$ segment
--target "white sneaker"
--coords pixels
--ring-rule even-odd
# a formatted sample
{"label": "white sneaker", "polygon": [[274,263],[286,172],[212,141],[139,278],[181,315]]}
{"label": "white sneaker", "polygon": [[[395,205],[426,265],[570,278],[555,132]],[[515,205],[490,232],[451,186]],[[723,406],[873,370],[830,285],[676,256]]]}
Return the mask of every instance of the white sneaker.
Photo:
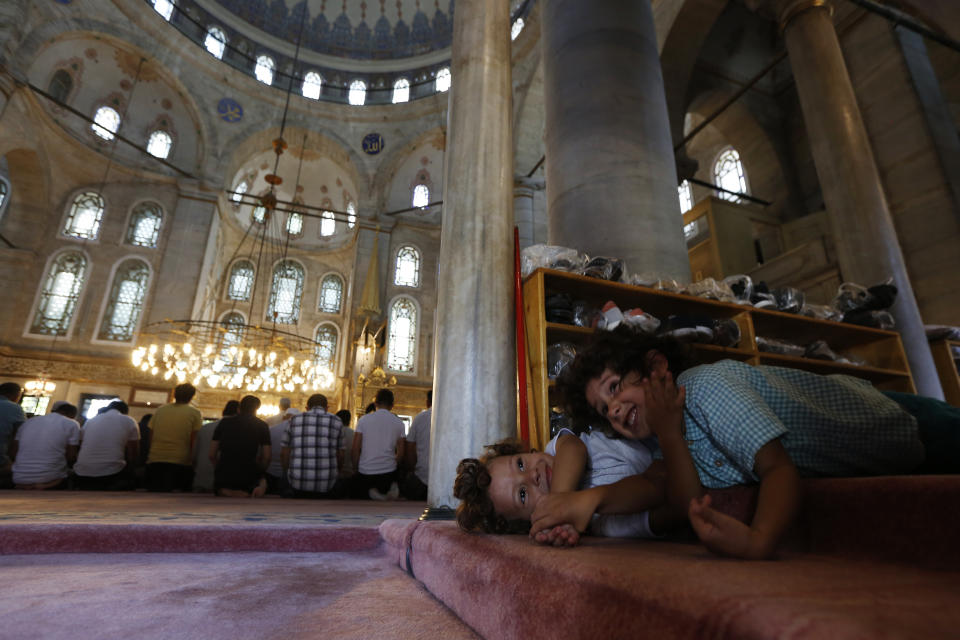
{"label": "white sneaker", "polygon": [[388,490],[387,497],[391,500],[395,500],[399,499],[400,494],[398,484],[397,482],[393,482],[390,487],[389,492]]}
{"label": "white sneaker", "polygon": [[378,501],[388,501],[390,498],[386,495],[380,492],[375,488],[370,488],[368,492],[370,499]]}

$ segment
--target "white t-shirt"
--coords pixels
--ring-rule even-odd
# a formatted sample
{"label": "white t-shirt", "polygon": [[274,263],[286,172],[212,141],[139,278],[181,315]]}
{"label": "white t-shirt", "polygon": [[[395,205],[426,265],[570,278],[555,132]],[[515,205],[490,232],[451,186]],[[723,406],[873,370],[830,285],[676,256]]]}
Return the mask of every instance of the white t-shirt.
{"label": "white t-shirt", "polygon": [[[578,436],[586,444],[588,456],[587,466],[579,484],[580,490],[614,483],[624,478],[643,473],[653,461],[653,457],[649,449],[639,441],[609,438],[598,431],[592,431]],[[591,532],[596,535],[610,537],[633,537],[654,538],[659,537],[650,529],[648,512],[633,514],[602,515],[594,514],[591,523]],[[544,452],[556,456],[556,443],[559,437],[564,434],[576,435],[568,429],[562,429],[545,447]]]}
{"label": "white t-shirt", "polygon": [[365,415],[357,422],[356,434],[362,434],[361,451],[358,464],[358,472],[365,475],[374,475],[388,473],[395,471],[397,466],[396,455],[396,442],[404,436],[404,426],[402,421],[396,416],[386,409],[379,409],[373,413]]}
{"label": "white t-shirt", "polygon": [[279,423],[269,427],[271,442],[271,457],[270,462],[266,470],[267,474],[278,478],[283,476],[283,471],[281,453],[282,449],[283,435],[290,425],[290,415],[287,418]]}
{"label": "white t-shirt", "polygon": [[67,445],[78,445],[80,436],[79,423],[58,413],[53,413],[32,418],[22,424],[15,437],[18,444],[18,452],[13,467],[13,481],[17,484],[30,484],[43,483],[68,477],[68,470],[65,456]]}
{"label": "white t-shirt", "polygon": [[411,443],[415,443],[417,457],[415,474],[425,485],[428,484],[430,455],[430,433],[432,409],[428,409],[418,414],[413,420],[410,429],[407,435],[406,440]]}
{"label": "white t-shirt", "polygon": [[111,475],[119,472],[126,466],[125,453],[127,442],[140,440],[139,425],[131,418],[114,409],[87,420],[81,431],[81,446],[74,470],[77,475],[88,477],[99,477]]}

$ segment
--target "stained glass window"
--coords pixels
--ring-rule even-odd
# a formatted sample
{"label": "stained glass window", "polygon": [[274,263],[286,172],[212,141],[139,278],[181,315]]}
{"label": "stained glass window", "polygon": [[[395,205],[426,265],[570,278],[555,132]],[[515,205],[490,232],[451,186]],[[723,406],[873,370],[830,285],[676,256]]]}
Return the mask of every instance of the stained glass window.
{"label": "stained glass window", "polygon": [[269,303],[267,313],[267,320],[287,324],[294,324],[298,322],[304,281],[304,269],[297,263],[286,259],[278,264],[274,269]]}
{"label": "stained glass window", "polygon": [[48,86],[48,93],[61,102],[66,102],[73,87],[73,81],[72,77],[66,70],[60,69],[54,73]]}
{"label": "stained glass window", "polygon": [[339,313],[341,308],[341,303],[343,292],[343,281],[339,276],[331,274],[324,277],[321,286],[318,306],[320,311],[328,313]]}
{"label": "stained glass window", "polygon": [[120,125],[120,114],[114,109],[107,106],[101,106],[96,112],[94,118],[94,122],[90,127],[96,135],[105,140],[112,140]]}
{"label": "stained glass window", "polygon": [[174,8],[174,3],[170,0],[153,0],[153,7],[166,21],[170,21]]}
{"label": "stained glass window", "polygon": [[309,72],[305,75],[302,87],[302,96],[316,100],[320,98],[322,87],[322,77],[319,73],[313,72]]}
{"label": "stained glass window", "polygon": [[414,368],[417,325],[417,310],[413,301],[407,298],[398,298],[391,307],[389,316],[388,343],[388,361],[387,366],[390,370],[402,372],[412,372]]}
{"label": "stained glass window", "polygon": [[[720,154],[714,166],[714,171],[715,184],[730,191],[741,193],[747,193],[745,173],[738,152],[732,148],[728,148]],[[742,198],[731,193],[721,191],[716,195],[723,199],[735,202],[739,202]]]}
{"label": "stained glass window", "polygon": [[405,78],[399,78],[394,84],[392,100],[393,104],[406,102],[409,100],[410,86],[409,81]]}
{"label": "stained glass window", "polygon": [[688,181],[684,180],[678,187],[678,193],[681,213],[684,213],[692,208],[693,204],[692,193],[691,187]]}
{"label": "stained glass window", "polygon": [[256,62],[254,72],[256,79],[261,82],[268,85],[272,85],[274,76],[275,66],[273,59],[268,56],[262,55],[256,59]]}
{"label": "stained glass window", "polygon": [[349,202],[346,207],[347,215],[347,224],[348,228],[354,228],[356,221],[356,209],[355,205],[351,202]]}
{"label": "stained glass window", "polygon": [[62,336],[66,335],[82,289],[87,269],[87,260],[81,253],[68,251],[60,254],[51,264],[43,284],[34,318],[31,326],[30,333],[55,336]]}
{"label": "stained glass window", "polygon": [[418,287],[420,283],[420,254],[418,250],[411,246],[404,246],[399,249],[397,253],[394,284],[401,286]]}
{"label": "stained glass window", "polygon": [[320,367],[332,373],[335,369],[338,338],[338,331],[335,325],[326,323],[318,327],[315,338],[315,364]]}
{"label": "stained glass window", "polygon": [[161,159],[166,159],[170,152],[172,145],[172,137],[166,131],[158,130],[151,133],[146,149],[149,154]]}
{"label": "stained glass window", "polygon": [[243,260],[234,264],[231,270],[227,295],[228,299],[240,301],[249,301],[255,276],[253,264],[249,261]]}
{"label": "stained glass window", "polygon": [[101,222],[105,207],[103,199],[96,192],[85,192],[75,198],[65,223],[64,234],[70,236],[83,239],[95,239],[98,235]]}
{"label": "stained glass window", "polygon": [[445,67],[437,72],[435,80],[435,88],[437,92],[446,92],[451,87],[451,76],[449,68]]}
{"label": "stained glass window", "polygon": [[363,105],[365,102],[366,84],[360,80],[354,80],[350,85],[348,96],[348,102],[352,105]]}
{"label": "stained glass window", "polygon": [[127,243],[138,246],[156,248],[162,222],[163,214],[162,210],[158,204],[151,202],[142,202],[135,208],[131,216],[126,239]]}
{"label": "stained glass window", "polygon": [[126,342],[133,338],[141,313],[149,282],[150,270],[146,263],[137,259],[130,259],[125,261],[117,268],[97,339]]}
{"label": "stained glass window", "polygon": [[334,235],[336,228],[336,221],[333,213],[329,211],[324,211],[321,216],[320,235],[324,237]]}
{"label": "stained glass window", "polygon": [[420,184],[415,186],[413,192],[412,207],[425,207],[429,205],[429,189],[426,185]]}
{"label": "stained glass window", "polygon": [[216,27],[210,27],[207,32],[204,42],[204,46],[208,52],[218,59],[222,59],[224,53],[227,40],[226,36],[220,28]]}
{"label": "stained glass window", "polygon": [[294,236],[301,235],[303,228],[303,215],[296,212],[292,212],[288,214],[286,225],[286,230],[289,235]]}

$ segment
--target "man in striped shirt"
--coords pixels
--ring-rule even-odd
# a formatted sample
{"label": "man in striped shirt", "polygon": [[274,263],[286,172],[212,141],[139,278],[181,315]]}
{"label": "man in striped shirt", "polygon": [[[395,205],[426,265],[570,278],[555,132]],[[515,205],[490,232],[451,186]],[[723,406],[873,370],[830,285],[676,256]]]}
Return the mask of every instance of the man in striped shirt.
{"label": "man in striped shirt", "polygon": [[328,405],[327,398],[321,394],[314,394],[308,399],[306,412],[293,416],[283,437],[281,459],[283,467],[287,472],[288,480],[296,498],[331,498],[330,492],[336,481],[344,460],[343,441],[343,425],[337,416],[326,411]]}

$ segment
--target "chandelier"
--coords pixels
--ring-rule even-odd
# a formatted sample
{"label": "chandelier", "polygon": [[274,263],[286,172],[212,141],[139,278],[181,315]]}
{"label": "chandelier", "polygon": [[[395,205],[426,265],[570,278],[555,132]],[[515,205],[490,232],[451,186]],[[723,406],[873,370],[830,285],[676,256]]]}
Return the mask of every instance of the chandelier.
{"label": "chandelier", "polygon": [[[277,310],[268,315],[268,326],[247,323],[231,311],[221,322],[208,318],[175,320],[169,319],[147,325],[140,333],[138,343],[131,353],[131,362],[139,370],[169,381],[233,390],[287,392],[310,392],[333,387],[335,378],[328,365],[332,358],[324,356],[325,345],[278,327]],[[293,83],[291,74],[279,134],[273,142],[273,150],[276,156],[272,173],[264,176],[270,187],[266,193],[250,200],[235,192],[230,194],[234,202],[255,206],[261,211],[259,220],[254,215],[233,256],[242,253],[244,242],[249,238],[252,244],[246,255],[256,256],[255,279],[262,278],[261,259],[279,256],[285,263],[289,241],[280,242],[281,233],[268,233],[269,227],[277,222],[274,212],[280,210],[306,215],[303,203],[278,201],[275,188],[284,182],[278,174],[279,160],[288,145],[283,138]],[[215,310],[218,293],[229,286],[230,272],[225,268],[223,278],[213,290],[202,308]],[[250,318],[261,317],[255,305],[257,285],[253,279],[248,305]],[[294,193],[298,193],[306,139],[304,135],[297,173]],[[279,203],[298,207],[294,209],[277,208]],[[293,65],[299,56],[299,37]],[[304,11],[300,24],[301,37],[304,24]]]}

